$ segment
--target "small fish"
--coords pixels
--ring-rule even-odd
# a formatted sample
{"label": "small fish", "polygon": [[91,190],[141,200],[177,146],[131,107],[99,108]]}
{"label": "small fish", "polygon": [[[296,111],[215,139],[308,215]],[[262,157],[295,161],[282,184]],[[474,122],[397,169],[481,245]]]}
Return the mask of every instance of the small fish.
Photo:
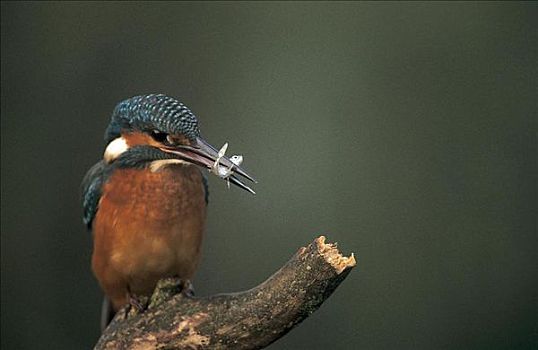
{"label": "small fish", "polygon": [[226,179],[228,188],[230,187],[229,177],[233,174],[233,167],[241,165],[243,161],[243,155],[234,155],[229,158],[232,163],[233,163],[230,167],[226,167],[220,164],[220,159],[225,156],[226,151],[228,147],[228,143],[225,143],[218,152],[218,156],[213,166],[210,171],[211,172],[216,175],[223,179]]}
{"label": "small fish", "polygon": [[232,155],[234,156],[230,157],[230,161],[233,162],[236,166],[240,166],[242,164],[243,160],[243,156],[241,155]]}

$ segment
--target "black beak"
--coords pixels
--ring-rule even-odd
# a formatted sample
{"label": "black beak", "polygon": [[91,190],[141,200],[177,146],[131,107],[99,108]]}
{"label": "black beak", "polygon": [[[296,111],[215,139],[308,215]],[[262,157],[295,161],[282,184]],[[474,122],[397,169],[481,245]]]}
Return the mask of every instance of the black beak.
{"label": "black beak", "polygon": [[165,152],[174,154],[181,159],[186,160],[194,164],[213,170],[218,159],[217,166],[220,166],[230,170],[230,174],[225,177],[220,176],[226,179],[235,185],[253,194],[256,194],[253,190],[242,182],[237,175],[239,175],[255,183],[258,183],[254,178],[238,165],[232,162],[228,157],[219,155],[219,151],[200,137],[198,137],[192,146],[180,145],[176,147],[172,147],[160,148]]}

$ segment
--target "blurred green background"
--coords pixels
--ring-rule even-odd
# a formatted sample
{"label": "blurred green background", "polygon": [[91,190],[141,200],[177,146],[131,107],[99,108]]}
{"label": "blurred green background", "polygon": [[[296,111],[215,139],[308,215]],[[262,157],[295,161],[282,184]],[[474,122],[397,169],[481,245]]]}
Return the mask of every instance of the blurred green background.
{"label": "blurred green background", "polygon": [[272,274],[301,246],[324,233],[346,253],[355,252],[358,266],[319,311],[269,349],[521,349],[538,347],[536,203],[537,3],[133,3],[1,3],[1,338],[2,349],[87,349],[94,345],[99,335],[100,290],[90,271],[91,239],[81,222],[79,184],[86,170],[102,156],[104,131],[115,103],[137,94],[161,92],[180,98],[199,116],[204,137],[217,146],[230,141],[230,154],[243,153],[246,168],[258,177],[257,197],[227,186],[215,177],[210,178],[210,206],[203,261],[194,283],[199,296],[250,288]]}

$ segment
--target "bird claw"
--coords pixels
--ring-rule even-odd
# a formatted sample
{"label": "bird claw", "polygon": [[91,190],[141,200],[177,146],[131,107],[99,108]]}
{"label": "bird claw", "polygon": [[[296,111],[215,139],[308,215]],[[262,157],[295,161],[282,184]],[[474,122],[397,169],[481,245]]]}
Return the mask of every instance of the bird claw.
{"label": "bird claw", "polygon": [[194,289],[193,285],[190,280],[184,280],[182,279],[180,284],[181,290],[181,294],[185,297],[190,298],[194,297]]}
{"label": "bird claw", "polygon": [[129,298],[129,303],[136,311],[140,312],[144,311],[146,307],[142,301],[140,299],[133,295],[130,295]]}
{"label": "bird claw", "polygon": [[129,301],[126,307],[125,308],[125,313],[124,318],[126,319],[131,316],[140,314],[141,313],[148,309],[149,303],[149,298],[142,296],[138,296],[129,293],[128,296],[128,301]]}

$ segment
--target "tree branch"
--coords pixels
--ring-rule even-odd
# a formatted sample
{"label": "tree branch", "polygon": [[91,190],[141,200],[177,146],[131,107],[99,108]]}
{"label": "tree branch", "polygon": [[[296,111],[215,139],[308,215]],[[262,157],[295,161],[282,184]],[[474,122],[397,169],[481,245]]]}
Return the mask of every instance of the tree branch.
{"label": "tree branch", "polygon": [[170,278],[161,280],[152,296],[148,309],[142,313],[125,317],[125,312],[120,311],[100,338],[94,349],[260,349],[277,340],[315,311],[346,277],[356,263],[353,254],[349,257],[342,256],[338,251],[335,244],[325,243],[325,237],[321,236],[309,245],[301,248],[285,265],[266,281],[254,288],[246,291],[199,298],[186,298],[180,292],[179,280]]}

